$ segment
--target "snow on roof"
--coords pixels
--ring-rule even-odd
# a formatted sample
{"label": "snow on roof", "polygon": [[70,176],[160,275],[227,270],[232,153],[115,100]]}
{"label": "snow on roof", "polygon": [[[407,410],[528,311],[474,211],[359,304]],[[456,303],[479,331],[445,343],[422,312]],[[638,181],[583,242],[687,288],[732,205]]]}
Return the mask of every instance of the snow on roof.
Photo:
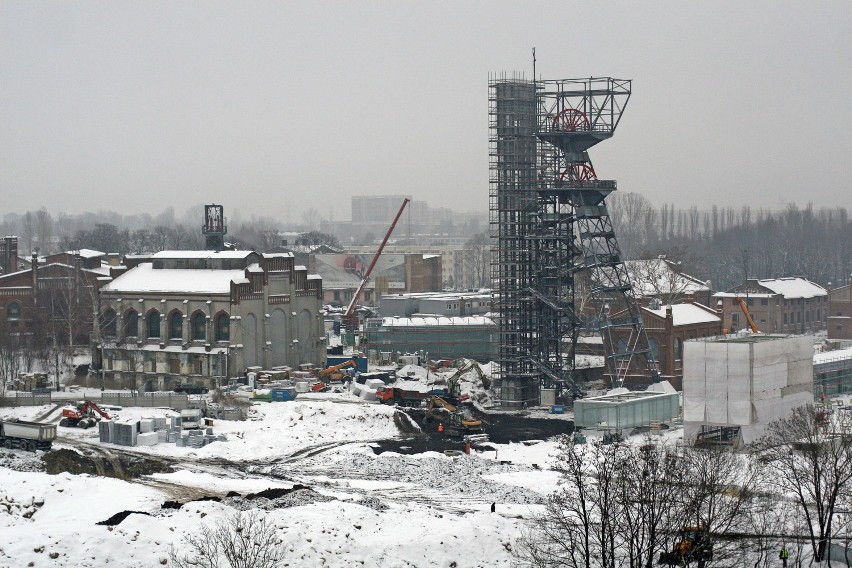
{"label": "snow on roof", "polygon": [[161,349],[159,345],[151,344],[146,344],[141,347],[142,350],[147,351],[179,352],[195,354],[220,354],[229,352],[227,347],[212,347],[208,352],[205,346],[197,345],[190,346],[185,349],[180,345],[168,345]]}
{"label": "snow on roof", "polygon": [[102,265],[98,268],[86,269],[82,269],[84,272],[88,272],[105,276],[110,276],[111,267],[108,265]]}
{"label": "snow on roof", "polygon": [[294,256],[292,252],[282,252],[278,253],[263,253],[262,256],[267,259],[278,258],[291,258]]}
{"label": "snow on roof", "polygon": [[746,297],[751,298],[770,298],[776,295],[771,293],[737,292],[717,292],[712,295],[713,298],[730,298],[741,297],[745,299]]}
{"label": "snow on roof", "polygon": [[89,249],[80,249],[77,254],[82,258],[94,258],[104,256],[106,256],[106,253],[100,251]]}
{"label": "snow on roof", "polygon": [[455,325],[495,325],[492,319],[482,316],[468,316],[464,317],[414,317],[410,318],[400,317],[388,317],[382,318],[382,327],[388,327],[425,326],[437,326],[442,325],[446,326]]}
{"label": "snow on roof", "polygon": [[318,274],[308,274],[307,276],[307,280],[322,280],[322,276]]}
{"label": "snow on roof", "polygon": [[156,259],[191,259],[214,258],[244,259],[255,252],[248,250],[226,250],[220,251],[204,250],[198,251],[176,250],[168,250],[155,253],[150,257]]}
{"label": "snow on roof", "polygon": [[814,365],[833,361],[847,359],[852,359],[852,348],[823,352],[814,354],[813,361]]}
{"label": "snow on roof", "polygon": [[577,354],[575,356],[575,366],[578,368],[601,368],[605,366],[605,356]]}
{"label": "snow on roof", "polygon": [[653,296],[659,294],[685,294],[709,290],[707,284],[693,277],[677,271],[673,269],[671,264],[663,258],[644,260],[633,260],[624,262],[635,292],[642,296]]}
{"label": "snow on roof", "polygon": [[258,264],[260,263],[253,263],[247,267],[247,270],[252,273],[261,273],[263,272],[263,268]]}
{"label": "snow on roof", "polygon": [[759,284],[773,291],[774,293],[783,295],[786,299],[793,298],[810,298],[826,296],[828,292],[823,287],[806,279],[798,277],[791,277],[787,278],[758,280]]}
{"label": "snow on roof", "polygon": [[439,254],[423,254],[422,257],[425,260],[434,258],[442,256]]}
{"label": "snow on roof", "polygon": [[663,306],[659,309],[641,308],[652,313],[661,318],[665,318],[668,307],[672,308],[673,325],[678,326],[705,323],[716,323],[721,321],[718,315],[712,312],[708,309],[692,303],[686,303],[682,304],[675,304],[670,306]]}
{"label": "snow on roof", "polygon": [[151,263],[143,263],[116,278],[111,282],[101,289],[108,292],[155,292],[180,293],[208,293],[219,294],[230,293],[230,282],[240,279],[244,279],[244,270],[184,269],[153,269]]}

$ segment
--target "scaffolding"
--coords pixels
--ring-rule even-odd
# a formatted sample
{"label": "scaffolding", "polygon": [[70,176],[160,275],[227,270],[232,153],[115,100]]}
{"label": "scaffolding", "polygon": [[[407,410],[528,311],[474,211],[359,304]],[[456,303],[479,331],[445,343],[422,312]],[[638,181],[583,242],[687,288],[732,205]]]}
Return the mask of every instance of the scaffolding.
{"label": "scaffolding", "polygon": [[[531,80],[502,74],[489,77],[489,102],[490,224],[492,240],[492,273],[499,342],[496,388],[499,401],[510,408],[538,404],[540,388],[546,387],[577,394],[574,358],[580,327],[599,326],[604,341],[608,374],[614,386],[621,386],[629,376],[634,384],[654,383],[659,376],[626,271],[604,199],[617,186],[613,180],[599,180],[586,150],[613,135],[631,92],[631,82],[607,77],[560,81]],[[585,311],[577,300],[577,285],[582,271],[586,273],[593,310]]]}

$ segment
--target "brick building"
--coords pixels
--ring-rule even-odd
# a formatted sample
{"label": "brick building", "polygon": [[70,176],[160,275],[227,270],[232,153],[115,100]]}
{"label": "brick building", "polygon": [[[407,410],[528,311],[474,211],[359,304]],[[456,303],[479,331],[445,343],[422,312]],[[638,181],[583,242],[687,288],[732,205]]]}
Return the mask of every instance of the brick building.
{"label": "brick building", "polygon": [[800,334],[810,331],[825,330],[829,311],[827,291],[819,285],[800,277],[790,277],[775,279],[749,279],[744,283],[727,291],[713,294],[713,299],[721,304],[723,319],[723,328],[732,332],[749,327],[737,301],[737,297],[744,299],[751,315],[759,330],[766,333],[787,333]]}
{"label": "brick building", "polygon": [[661,378],[668,381],[678,390],[682,390],[683,370],[683,345],[686,340],[717,336],[722,334],[722,319],[717,312],[699,303],[693,302],[665,306],[655,309],[648,307],[640,307],[651,347],[652,356],[658,363]]}
{"label": "brick building", "polygon": [[[97,251],[83,250],[62,253],[41,258],[34,254],[29,263],[29,268],[0,275],[0,333],[6,339],[12,339],[18,345],[38,345],[55,342],[61,345],[85,345],[89,343],[97,288],[109,280],[109,268],[103,263],[107,255]],[[16,257],[10,266],[18,265]]]}
{"label": "brick building", "polygon": [[[656,307],[640,307],[651,351],[651,359],[657,361],[661,379],[667,380],[678,390],[682,389],[683,371],[683,345],[686,340],[722,335],[722,319],[717,312],[697,302],[690,302]],[[617,332],[614,336],[619,352],[625,352],[629,338]],[[625,387],[638,387],[645,386],[627,377]],[[605,371],[605,379],[609,381],[609,375]]]}
{"label": "brick building", "polygon": [[828,337],[830,339],[841,339],[852,340],[852,284],[849,284],[836,288],[829,287],[828,294],[828,316],[826,321]]}

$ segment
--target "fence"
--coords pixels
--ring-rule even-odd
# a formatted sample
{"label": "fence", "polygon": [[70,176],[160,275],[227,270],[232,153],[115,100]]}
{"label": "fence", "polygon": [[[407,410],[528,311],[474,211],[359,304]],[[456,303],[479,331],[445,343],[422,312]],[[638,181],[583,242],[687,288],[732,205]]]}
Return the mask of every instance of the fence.
{"label": "fence", "polygon": [[5,396],[0,399],[0,405],[7,407],[38,406],[75,401],[84,398],[100,404],[133,407],[163,407],[178,410],[201,407],[204,403],[200,400],[190,400],[189,395],[176,393],[151,393],[141,394],[106,392],[98,394],[89,394],[66,392],[54,392],[42,394],[18,393],[13,396]]}

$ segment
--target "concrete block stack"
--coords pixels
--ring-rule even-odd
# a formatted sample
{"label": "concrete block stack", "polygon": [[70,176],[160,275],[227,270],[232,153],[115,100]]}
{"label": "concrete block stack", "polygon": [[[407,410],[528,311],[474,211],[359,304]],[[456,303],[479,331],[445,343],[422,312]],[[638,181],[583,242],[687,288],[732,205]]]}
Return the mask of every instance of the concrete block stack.
{"label": "concrete block stack", "polygon": [[[190,447],[199,448],[215,441],[224,441],[228,439],[223,435],[214,436],[212,427],[200,428],[203,420],[202,413],[199,409],[191,409],[185,416],[157,417],[147,417],[136,420],[112,421],[104,420],[99,423],[99,438],[102,443],[111,443],[127,446],[151,446],[161,443],[174,443],[179,447]],[[184,432],[183,427],[191,427]]]}

